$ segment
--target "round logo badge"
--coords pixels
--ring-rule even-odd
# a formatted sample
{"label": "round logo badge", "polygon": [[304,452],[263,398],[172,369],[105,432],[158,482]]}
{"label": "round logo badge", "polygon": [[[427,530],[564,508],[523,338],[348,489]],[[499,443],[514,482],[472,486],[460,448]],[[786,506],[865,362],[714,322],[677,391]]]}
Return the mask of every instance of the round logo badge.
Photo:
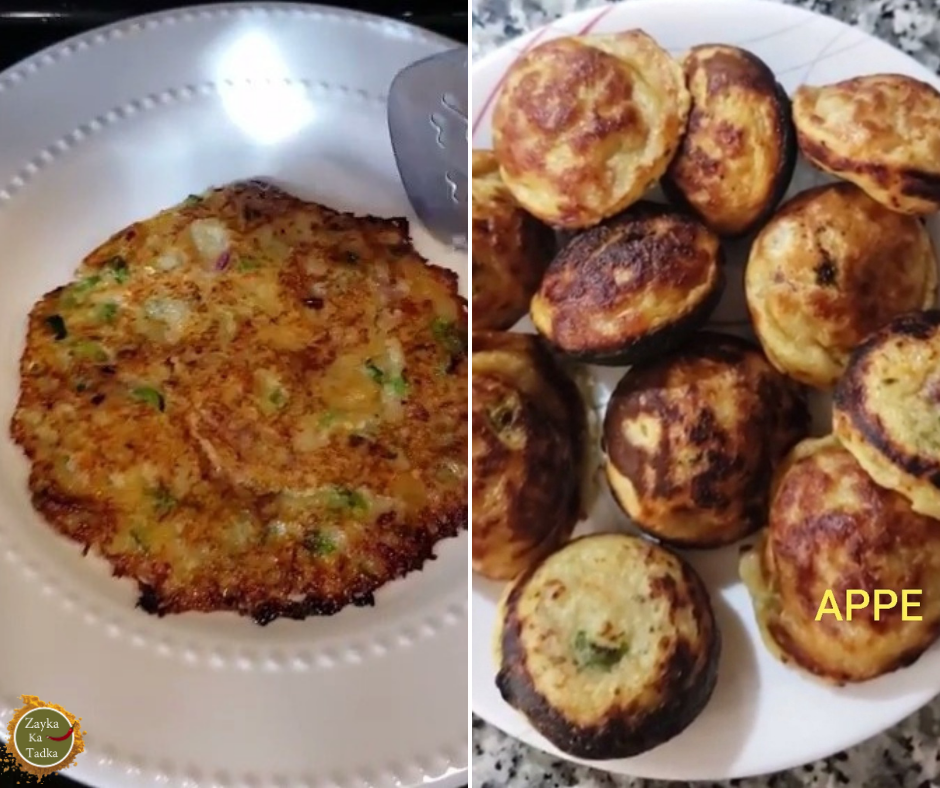
{"label": "round logo badge", "polygon": [[44,776],[65,768],[73,763],[77,754],[84,750],[80,720],[59,706],[48,704],[33,696],[22,696],[24,706],[16,711],[8,726],[8,748],[23,770],[38,776]]}

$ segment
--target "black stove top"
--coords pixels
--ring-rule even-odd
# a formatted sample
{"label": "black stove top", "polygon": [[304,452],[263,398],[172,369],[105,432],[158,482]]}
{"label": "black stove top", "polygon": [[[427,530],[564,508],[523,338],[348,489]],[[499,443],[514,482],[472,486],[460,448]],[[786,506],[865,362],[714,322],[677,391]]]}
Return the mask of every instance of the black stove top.
{"label": "black stove top", "polygon": [[[88,0],[84,2],[69,2],[65,0],[0,0],[0,71],[39,50],[79,33],[137,15],[189,5],[211,4],[213,0]],[[468,38],[468,13],[464,5],[447,0],[345,0],[338,2],[319,0],[320,5],[340,6],[369,12],[401,20],[426,28],[465,44]],[[84,788],[77,783],[56,774],[41,781],[43,788]],[[19,773],[16,777],[20,785],[40,784],[36,779]]]}
{"label": "black stove top", "polygon": [[[70,2],[66,0],[0,0],[0,70],[41,49],[83,31],[136,15],[188,5],[206,4],[206,0],[87,0],[83,2]],[[463,43],[468,41],[468,17],[466,6],[446,0],[346,0],[339,1],[322,0],[319,4],[341,6],[358,9],[402,20],[434,31]]]}

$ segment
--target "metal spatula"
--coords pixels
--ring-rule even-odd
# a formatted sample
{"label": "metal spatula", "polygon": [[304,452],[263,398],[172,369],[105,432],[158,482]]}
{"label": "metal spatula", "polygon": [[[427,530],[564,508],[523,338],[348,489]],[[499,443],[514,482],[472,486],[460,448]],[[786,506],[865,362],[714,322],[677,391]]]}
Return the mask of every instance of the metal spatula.
{"label": "metal spatula", "polygon": [[399,73],[391,85],[388,102],[388,121],[394,153],[403,184],[416,214],[431,234],[444,243],[466,250],[468,229],[468,53],[466,47],[459,47],[414,63]]}

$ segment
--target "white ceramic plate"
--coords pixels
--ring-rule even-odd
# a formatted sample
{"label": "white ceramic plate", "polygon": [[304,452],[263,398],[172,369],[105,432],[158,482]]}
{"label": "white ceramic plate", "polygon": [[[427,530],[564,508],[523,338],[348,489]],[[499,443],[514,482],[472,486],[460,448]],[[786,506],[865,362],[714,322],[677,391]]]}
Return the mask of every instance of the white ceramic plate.
{"label": "white ceramic plate", "polygon": [[[759,640],[750,601],[737,575],[738,545],[717,551],[684,553],[709,585],[724,641],[717,688],[708,707],[686,731],[668,743],[636,758],[592,764],[609,771],[649,778],[694,780],[735,778],[776,771],[824,757],[882,731],[932,699],[940,690],[940,648],[934,647],[912,667],[854,688],[832,689],[784,667],[770,656]],[[472,79],[474,148],[489,147],[492,100],[509,65],[527,48],[551,38],[583,32],[612,32],[640,26],[676,55],[695,44],[722,42],[746,47],[768,63],[790,94],[801,83],[824,83],[872,72],[900,72],[937,84],[936,78],[902,53],[856,29],[791,6],[753,0],[636,0],[573,14],[514,41],[474,64]],[[565,758],[502,700],[494,684],[495,668],[490,649],[496,600],[502,586],[474,577],[472,592],[472,704],[474,712],[511,735],[548,752]],[[746,319],[741,280],[746,243],[729,246],[730,287],[715,316],[716,327],[740,331]],[[579,532],[631,528],[605,489]],[[594,370],[598,411],[623,370]],[[789,195],[826,179],[801,163]],[[817,431],[828,431],[827,403],[819,401]],[[929,224],[935,243],[940,239],[940,225],[934,217]],[[527,321],[519,330],[532,330]]]}
{"label": "white ceramic plate", "polygon": [[[467,537],[445,540],[425,570],[382,588],[372,609],[348,609],[335,617],[257,626],[232,614],[186,615],[156,619],[136,610],[133,583],[112,579],[103,562],[88,558],[42,523],[29,504],[26,461],[6,435],[18,388],[17,368],[28,310],[39,296],[69,279],[76,262],[111,233],[205,188],[248,176],[269,177],[293,192],[338,208],[387,216],[411,215],[394,163],[385,120],[385,91],[399,69],[450,44],[412,27],[360,14],[300,4],[231,4],[147,16],[70,40],[0,75],[0,232],[4,256],[0,269],[0,514],[0,720],[4,729],[21,694],[35,694],[82,717],[88,748],[68,774],[100,788],[169,784],[176,786],[454,786],[467,781]],[[415,228],[416,243],[425,256],[458,270],[466,293],[467,256],[456,256]]]}

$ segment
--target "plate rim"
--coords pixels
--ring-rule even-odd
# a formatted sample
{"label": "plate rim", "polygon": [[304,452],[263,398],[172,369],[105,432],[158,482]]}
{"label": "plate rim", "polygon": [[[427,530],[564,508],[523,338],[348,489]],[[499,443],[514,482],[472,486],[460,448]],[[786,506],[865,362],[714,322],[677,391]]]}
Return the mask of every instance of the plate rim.
{"label": "plate rim", "polygon": [[187,20],[188,15],[206,19],[261,12],[296,13],[301,15],[351,19],[357,19],[364,24],[397,29],[413,38],[446,45],[464,45],[457,40],[415,24],[376,13],[336,6],[287,0],[227,0],[226,2],[186,4],[168,9],[132,15],[79,32],[48,45],[0,70],[0,92],[22,85],[33,75],[57,64],[59,60],[75,51],[84,42],[90,47],[101,46],[127,33],[147,28],[152,29],[170,23]]}

